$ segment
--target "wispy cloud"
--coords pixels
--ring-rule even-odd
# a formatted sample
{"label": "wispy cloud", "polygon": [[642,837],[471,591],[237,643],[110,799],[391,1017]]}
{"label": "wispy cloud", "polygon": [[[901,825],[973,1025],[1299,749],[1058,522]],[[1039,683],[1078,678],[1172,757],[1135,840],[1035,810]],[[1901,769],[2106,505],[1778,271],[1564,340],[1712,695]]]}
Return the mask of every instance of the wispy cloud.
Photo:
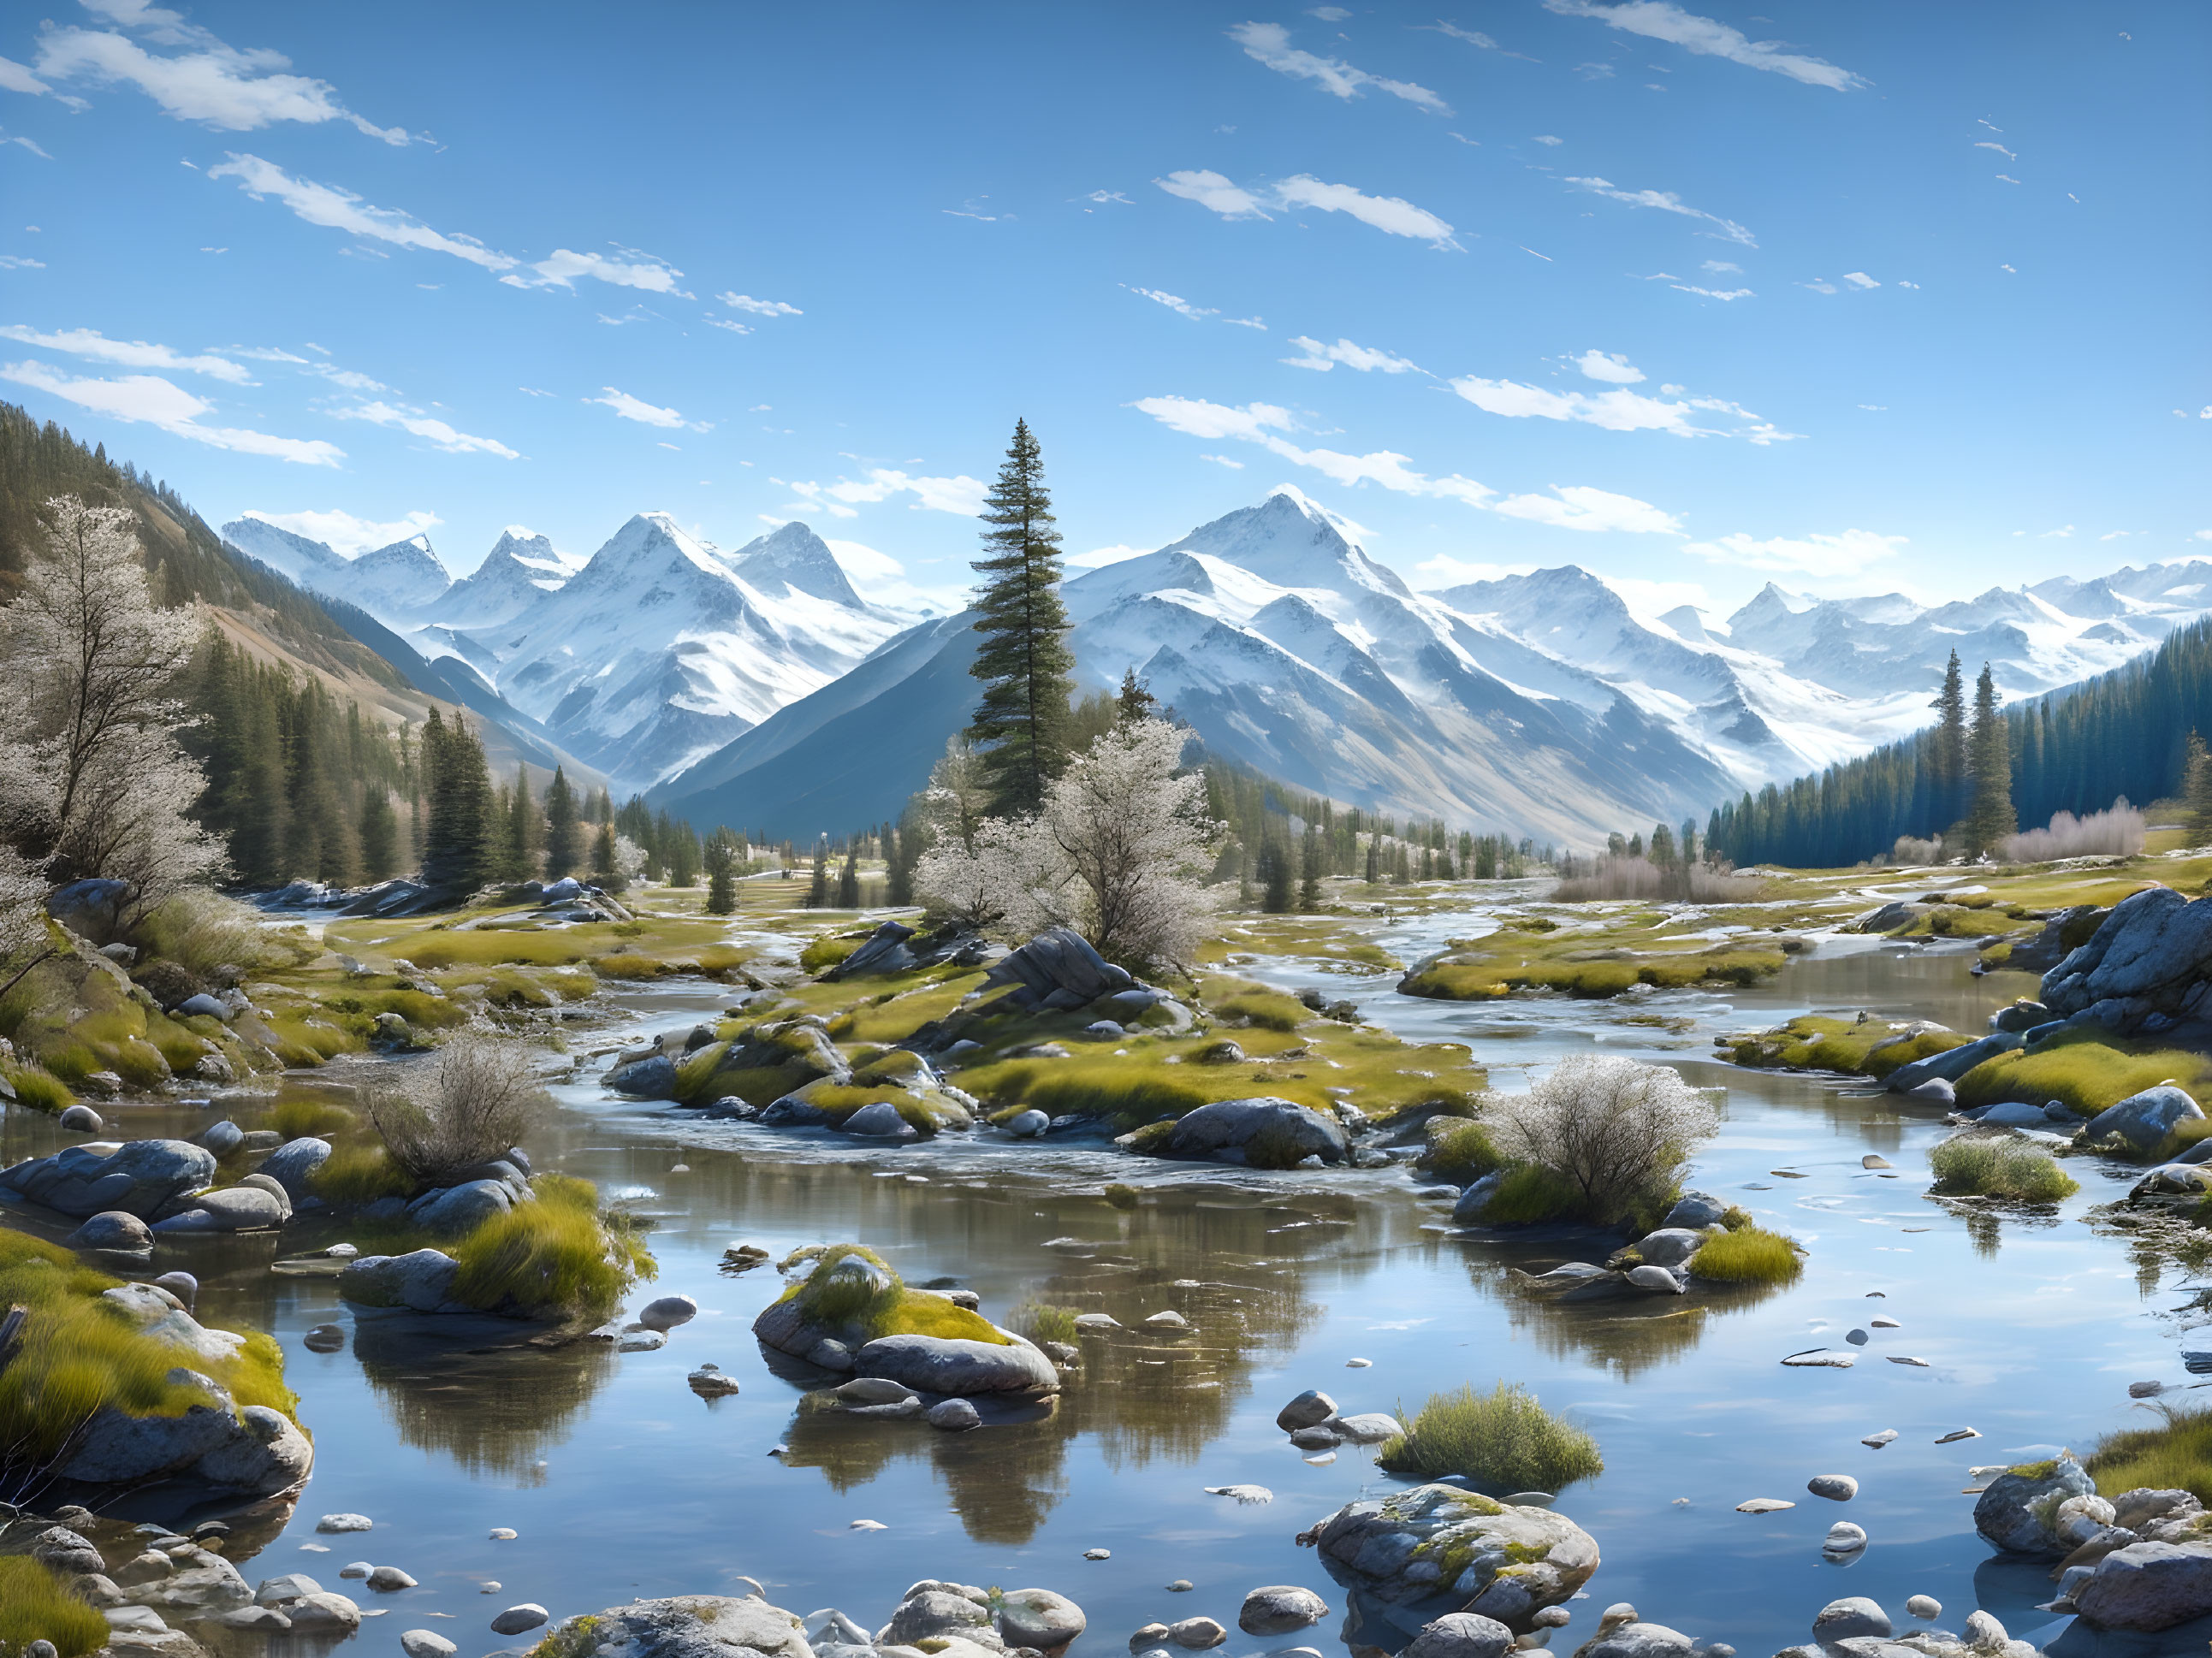
{"label": "wispy cloud", "polygon": [[1331,212],[1342,212],[1387,234],[1429,241],[1437,248],[1458,249],[1450,223],[1402,198],[1367,195],[1353,185],[1326,182],[1301,173],[1273,185],[1262,197],[1210,170],[1176,171],[1153,182],[1169,193],[1196,203],[1227,219],[1269,218],[1268,208],[1282,212],[1308,207]]}
{"label": "wispy cloud", "polygon": [[1177,295],[1163,290],[1121,284],[1130,291],[1191,319],[1200,320],[1219,314],[1216,308],[1198,307]]}
{"label": "wispy cloud", "polygon": [[578,252],[562,247],[546,259],[501,276],[501,282],[520,288],[558,287],[571,289],[578,278],[587,278],[617,286],[689,299],[694,297],[676,286],[683,273],[656,257],[633,250],[620,250],[631,257],[614,260],[595,252]]}
{"label": "wispy cloud", "polygon": [[1291,46],[1288,30],[1275,23],[1246,22],[1231,27],[1227,33],[1252,58],[1279,74],[1312,81],[1338,98],[1351,100],[1370,87],[1436,113],[1450,113],[1440,95],[1418,84],[1371,75],[1340,59],[1322,58]]}
{"label": "wispy cloud", "polygon": [[1425,374],[1428,372],[1407,359],[1382,349],[1364,347],[1343,337],[1332,345],[1305,336],[1292,337],[1288,343],[1303,353],[1299,357],[1279,360],[1288,366],[1326,373],[1340,364],[1360,373],[1378,372],[1393,374],[1406,373]]}
{"label": "wispy cloud", "polygon": [[[1601,392],[1560,392],[1523,383],[1470,376],[1452,380],[1449,386],[1462,398],[1489,413],[1510,418],[1535,418],[1591,425],[1611,431],[1657,430],[1680,436],[1737,436],[1760,446],[1796,438],[1736,404],[1719,398],[1653,397],[1625,389],[1626,385],[1645,378],[1622,359],[1605,357],[1592,350],[1576,363],[1587,376],[1614,383],[1615,389]],[[1699,416],[1720,416],[1733,423],[1726,428],[1700,422]],[[1662,390],[1679,394],[1682,388],[1670,386]]]}
{"label": "wispy cloud", "polygon": [[235,178],[242,189],[257,199],[276,199],[306,222],[390,245],[444,253],[495,272],[512,271],[520,262],[469,236],[439,232],[399,210],[378,207],[339,187],[295,178],[272,163],[253,155],[232,153],[226,161],[207,170],[210,179]]}
{"label": "wispy cloud", "polygon": [[966,476],[921,477],[895,469],[873,468],[860,480],[841,478],[833,483],[770,479],[799,498],[787,511],[817,510],[842,519],[856,517],[858,505],[880,503],[896,495],[909,494],[916,498],[908,505],[916,510],[933,510],[969,518],[981,513],[988,489],[982,481]]}
{"label": "wispy cloud", "polygon": [[141,374],[105,379],[72,377],[34,359],[0,365],[0,379],[28,386],[102,415],[127,422],[146,422],[172,434],[224,450],[271,457],[295,464],[336,466],[345,452],[325,440],[290,439],[252,430],[204,425],[199,418],[213,411],[214,405],[160,376]]}
{"label": "wispy cloud", "polygon": [[165,369],[197,374],[237,385],[254,384],[250,373],[240,364],[213,354],[183,355],[165,345],[144,342],[111,340],[95,330],[79,328],[55,333],[43,332],[22,325],[0,325],[0,337],[40,348],[131,367]]}
{"label": "wispy cloud", "polygon": [[732,291],[726,291],[716,296],[719,302],[728,307],[766,317],[804,315],[800,308],[782,301],[763,300]]}
{"label": "wispy cloud", "polygon": [[1841,579],[1857,575],[1873,566],[1893,557],[1908,538],[1849,528],[1835,534],[1814,532],[1798,538],[1778,537],[1761,539],[1740,532],[1705,542],[1688,542],[1684,550],[1714,562],[1820,579]]}
{"label": "wispy cloud", "polygon": [[1632,385],[1644,381],[1648,376],[1632,366],[1622,354],[1608,354],[1592,349],[1569,361],[1586,378],[1616,385]]}
{"label": "wispy cloud", "polygon": [[1991,141],[1977,141],[1973,147],[1993,151],[2005,156],[2008,161],[2017,161],[2016,154],[2000,143]]}
{"label": "wispy cloud", "polygon": [[1175,431],[1206,440],[1231,440],[1252,443],[1282,459],[1317,471],[1342,486],[1366,483],[1409,496],[1449,499],[1500,515],[1577,530],[1680,534],[1679,519],[1647,502],[1585,486],[1553,486],[1549,495],[1504,495],[1458,474],[1434,477],[1411,467],[1406,456],[1385,450],[1358,456],[1329,449],[1302,447],[1285,434],[1299,429],[1289,410],[1258,402],[1238,407],[1174,396],[1143,398],[1131,405]]}
{"label": "wispy cloud", "polygon": [[623,418],[664,428],[677,428],[690,424],[677,409],[654,405],[610,386],[604,387],[601,397],[582,399],[589,403],[608,407]]}
{"label": "wispy cloud", "polygon": [[1624,32],[1673,43],[1693,53],[1718,57],[1751,68],[1779,73],[1804,83],[1844,92],[1867,85],[1862,76],[1817,58],[1787,51],[1779,41],[1754,42],[1730,26],[1687,11],[1667,0],[1624,0],[1624,3],[1605,4],[1594,0],[1544,0],[1547,9],[1561,15],[1595,19]]}
{"label": "wispy cloud", "polygon": [[355,407],[332,410],[332,418],[365,421],[380,426],[399,429],[428,440],[439,450],[451,453],[483,452],[510,459],[520,459],[519,452],[497,440],[463,434],[445,422],[426,415],[418,410],[394,406],[380,400]]}
{"label": "wispy cloud", "polygon": [[1638,191],[1621,189],[1601,177],[1571,177],[1565,181],[1590,191],[1632,206],[1650,208],[1705,222],[1717,228],[1708,234],[1753,248],[1758,245],[1752,233],[1741,225],[1718,216],[1686,205],[1675,192],[1646,189]]}
{"label": "wispy cloud", "polygon": [[1415,29],[1438,33],[1482,50],[1498,52],[1504,56],[1533,63],[1542,61],[1522,53],[1504,49],[1492,37],[1480,31],[1469,30],[1440,19],[1433,24],[1410,26]]}
{"label": "wispy cloud", "polygon": [[434,513],[420,510],[408,513],[397,520],[378,521],[362,519],[341,509],[307,509],[287,513],[250,508],[240,514],[325,544],[347,558],[422,535],[442,521]]}
{"label": "wispy cloud", "polygon": [[1550,135],[1538,135],[1532,138],[1531,142],[1548,147],[1557,147],[1562,145],[1565,141],[1557,136]]}
{"label": "wispy cloud", "polygon": [[[204,28],[185,22],[180,14],[134,0],[87,0],[87,9],[173,52],[156,54],[116,29],[49,28],[40,37],[35,67],[47,82],[136,86],[171,117],[229,131],[256,131],[280,122],[313,125],[338,121],[392,145],[405,145],[412,137],[402,128],[380,126],[348,108],[328,82],[290,73],[289,59],[271,50],[234,48]],[[20,65],[9,64],[0,73],[0,83],[13,90],[42,93],[51,89]]]}

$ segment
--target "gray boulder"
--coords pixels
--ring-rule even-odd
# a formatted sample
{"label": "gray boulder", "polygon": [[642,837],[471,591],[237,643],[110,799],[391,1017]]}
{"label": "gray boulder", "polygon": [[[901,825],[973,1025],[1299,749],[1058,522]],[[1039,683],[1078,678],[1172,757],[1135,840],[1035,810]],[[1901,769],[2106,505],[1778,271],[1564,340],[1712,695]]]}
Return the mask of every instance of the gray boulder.
{"label": "gray boulder", "polygon": [[[1323,1565],[1340,1581],[1385,1603],[1435,1604],[1440,1597],[1516,1631],[1527,1630],[1536,1611],[1567,1601],[1596,1570],[1600,1554],[1595,1540],[1571,1521],[1550,1509],[1504,1503],[1455,1485],[1431,1484],[1349,1504],[1298,1536],[1300,1545],[1319,1547]],[[1456,1575],[1447,1577],[1440,1563],[1465,1560]]]}
{"label": "gray boulder", "polygon": [[665,1054],[657,1054],[616,1067],[605,1077],[605,1084],[617,1092],[639,1098],[671,1099],[676,1096],[678,1069],[675,1062]]}
{"label": "gray boulder", "polygon": [[2075,1606],[2084,1620],[2103,1628],[2157,1631],[2212,1613],[2212,1543],[2132,1542],[2102,1557],[2087,1584],[2075,1591]]}
{"label": "gray boulder", "polygon": [[1034,1345],[1017,1336],[1006,1344],[915,1334],[894,1334],[866,1342],[856,1354],[855,1369],[860,1376],[884,1378],[902,1383],[918,1393],[963,1396],[1058,1392],[1060,1375],[1050,1359]]}
{"label": "gray boulder", "polygon": [[153,1236],[145,1222],[135,1215],[121,1211],[108,1211],[91,1216],[64,1241],[72,1248],[146,1252],[153,1247]]}
{"label": "gray boulder", "polygon": [[1018,983],[1041,1001],[1059,991],[1066,991],[1077,1006],[1130,987],[1133,981],[1127,971],[1105,961],[1081,935],[1066,927],[1048,928],[1002,958],[988,970],[984,982],[988,988]]}
{"label": "gray boulder", "polygon": [[814,1658],[799,1618],[757,1597],[685,1596],[639,1601],[563,1621],[549,1638],[566,1658]]}
{"label": "gray boulder", "polygon": [[512,1188],[505,1181],[482,1179],[432,1190],[414,1199],[408,1206],[409,1219],[429,1232],[448,1237],[464,1237],[483,1223],[512,1210],[514,1200]]}
{"label": "gray boulder", "polygon": [[913,968],[917,962],[907,942],[915,936],[915,929],[895,920],[887,920],[878,925],[871,936],[849,955],[820,975],[825,981],[838,981],[872,975],[902,972]]}
{"label": "gray boulder", "polygon": [[638,1322],[647,1329],[666,1331],[687,1323],[697,1315],[698,1305],[692,1297],[682,1295],[669,1295],[658,1297],[646,1304],[638,1314]]}
{"label": "gray boulder", "polygon": [[1836,1599],[1823,1607],[1815,1618],[1812,1630],[1816,1640],[1828,1643],[1864,1637],[1888,1637],[1893,1631],[1893,1622],[1878,1603],[1863,1595]]}
{"label": "gray boulder", "polygon": [[1899,1066],[1886,1080],[1888,1091],[1907,1093],[1925,1082],[1942,1081],[1954,1084],[1976,1066],[2001,1054],[2019,1049],[2024,1043],[2020,1033],[1996,1032],[1951,1049]]}
{"label": "gray boulder", "polygon": [[46,898],[46,912],[65,928],[100,947],[117,941],[131,891],[130,884],[120,879],[90,878],[65,884]]}
{"label": "gray boulder", "polygon": [[924,1419],[931,1426],[948,1431],[965,1431],[981,1427],[981,1416],[975,1406],[965,1398],[955,1397],[946,1399],[930,1407],[924,1413]]}
{"label": "gray boulder", "polygon": [[428,1313],[470,1310],[453,1302],[452,1292],[459,1262],[441,1252],[427,1248],[398,1256],[365,1256],[349,1262],[338,1276],[337,1285],[341,1297],[358,1307]]}
{"label": "gray boulder", "polygon": [[130,1142],[108,1152],[94,1146],[73,1146],[43,1158],[32,1159],[0,1172],[0,1188],[67,1215],[83,1218],[106,1211],[122,1211],[149,1220],[179,1197],[209,1185],[216,1173],[216,1159],[207,1149],[178,1139],[149,1139]]}
{"label": "gray boulder", "polygon": [[1689,1190],[1683,1193],[1662,1222],[1662,1230],[1682,1228],[1698,1232],[1720,1223],[1728,1206],[1719,1199],[1703,1191]]}
{"label": "gray boulder", "polygon": [[905,1121],[894,1103],[887,1100],[872,1102],[850,1113],[840,1126],[842,1132],[854,1137],[895,1140],[910,1140],[918,1137],[918,1131]]}
{"label": "gray boulder", "polygon": [[1446,1614],[1425,1625],[1404,1649],[1402,1658],[1500,1658],[1515,1646],[1514,1631],[1489,1617],[1469,1612]]}
{"label": "gray boulder", "polygon": [[1261,1637],[1286,1634],[1314,1625],[1330,1612],[1329,1606],[1320,1595],[1304,1587],[1277,1585],[1255,1588],[1247,1594],[1238,1615],[1238,1627],[1246,1633]]}
{"label": "gray boulder", "polygon": [[98,1112],[89,1106],[76,1102],[66,1108],[59,1115],[58,1121],[60,1128],[71,1133],[94,1134],[100,1133],[106,1124]]}
{"label": "gray boulder", "polygon": [[2008,1472],[1993,1480],[1978,1498],[1973,1513],[1976,1529],[1985,1540],[2005,1553],[2033,1559],[2057,1560],[2070,1553],[2076,1545],[2056,1533],[2051,1521],[2057,1509],[2070,1497],[2094,1496],[2095,1484],[2069,1451],[2055,1461],[2047,1474],[2038,1469],[2026,1474]]}
{"label": "gray boulder", "polygon": [[193,1137],[196,1142],[204,1146],[220,1158],[240,1147],[244,1142],[245,1132],[231,1121],[225,1119],[210,1125]]}
{"label": "gray boulder", "polygon": [[2202,1118],[2206,1114],[2189,1094],[2168,1082],[2123,1099],[2092,1119],[2081,1133],[2084,1139],[2091,1144],[2118,1136],[2140,1150],[2149,1151],[2164,1143],[2181,1121]]}
{"label": "gray boulder", "polygon": [[995,1648],[1001,1643],[994,1629],[988,1596],[983,1591],[955,1583],[926,1580],[910,1587],[886,1625],[874,1635],[875,1643],[913,1646],[920,1642],[963,1639]]}
{"label": "gray boulder", "polygon": [[[196,1371],[172,1370],[170,1379],[194,1386],[206,1400],[175,1415],[136,1417],[109,1406],[94,1413],[60,1472],[61,1479],[90,1487],[131,1488],[161,1481],[221,1497],[262,1498],[297,1490],[313,1467],[313,1445],[289,1418],[267,1406],[238,1407],[223,1388]],[[240,1339],[227,1332],[204,1331],[179,1309],[142,1325],[143,1333],[174,1338],[185,1324],[204,1337],[221,1339],[234,1349]],[[204,1353],[210,1343],[185,1340],[177,1345]]]}
{"label": "gray boulder", "polygon": [[995,1621],[1001,1638],[1010,1647],[1024,1647],[1049,1652],[1063,1648],[1086,1630],[1087,1619],[1079,1605],[1062,1594],[1044,1588],[1022,1588],[1006,1592],[1001,1598]]}
{"label": "gray boulder", "polygon": [[1506,1170],[1498,1169],[1483,1176],[1464,1189],[1454,1205],[1452,1221],[1458,1225],[1476,1225],[1485,1224],[1488,1206],[1504,1182]]}
{"label": "gray boulder", "polygon": [[1334,1118],[1283,1098],[1259,1096],[1214,1102],[1197,1108],[1179,1119],[1160,1147],[1160,1154],[1171,1157],[1225,1157],[1261,1168],[1287,1169],[1313,1155],[1327,1164],[1344,1162],[1348,1141],[1342,1124]]}
{"label": "gray boulder", "polygon": [[1338,1406],[1331,1397],[1322,1392],[1310,1389],[1295,1397],[1280,1410],[1276,1419],[1278,1427],[1286,1432],[1313,1427],[1327,1422],[1337,1414]]}
{"label": "gray boulder", "polygon": [[2057,1018],[2089,1018],[2119,1034],[2166,1033],[2182,1026],[2201,1029],[2212,1023],[2212,901],[2187,899],[2169,887],[2154,887],[2132,895],[2118,904],[2089,938],[2044,975],[2039,998]]}
{"label": "gray boulder", "polygon": [[256,1171],[276,1181],[296,1205],[313,1194],[310,1183],[313,1175],[331,1156],[333,1149],[326,1140],[314,1137],[301,1137],[284,1143],[263,1160]]}
{"label": "gray boulder", "polygon": [[186,998],[173,1010],[173,1014],[185,1017],[209,1017],[228,1023],[234,1016],[234,1010],[215,997],[202,991]]}
{"label": "gray boulder", "polygon": [[1008,1120],[1004,1125],[1006,1132],[1015,1138],[1031,1139],[1042,1137],[1049,1127],[1049,1117],[1042,1111],[1032,1108],[1021,1111]]}
{"label": "gray boulder", "polygon": [[1633,1246],[1644,1264],[1663,1268],[1677,1266],[1687,1261],[1706,1241],[1702,1232],[1685,1228],[1668,1227],[1649,1234]]}
{"label": "gray boulder", "polygon": [[548,1621],[549,1614],[542,1605],[526,1602],[507,1607],[491,1619],[489,1627],[495,1634],[515,1635],[539,1627]]}
{"label": "gray boulder", "polygon": [[1632,1616],[1617,1620],[1608,1617],[1601,1625],[1599,1633],[1576,1650],[1573,1658],[1692,1658],[1701,1652],[1698,1643],[1687,1635],[1662,1625],[1642,1621]]}
{"label": "gray boulder", "polygon": [[285,1199],[258,1187],[240,1186],[202,1191],[184,1200],[186,1206],[153,1224],[152,1230],[157,1235],[224,1232],[264,1230],[282,1225],[290,1213]]}

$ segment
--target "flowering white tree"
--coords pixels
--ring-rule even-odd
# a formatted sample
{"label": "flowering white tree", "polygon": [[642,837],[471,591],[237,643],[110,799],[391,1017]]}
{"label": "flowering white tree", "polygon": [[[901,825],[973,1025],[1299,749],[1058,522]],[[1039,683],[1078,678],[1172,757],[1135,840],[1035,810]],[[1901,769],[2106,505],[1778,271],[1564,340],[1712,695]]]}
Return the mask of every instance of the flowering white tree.
{"label": "flowering white tree", "polygon": [[30,560],[21,593],[0,615],[0,834],[54,884],[95,875],[124,880],[131,890],[127,907],[139,913],[183,886],[214,877],[224,864],[220,847],[185,814],[205,785],[203,772],[178,746],[173,732],[185,711],[170,692],[191,650],[198,628],[189,610],[161,610],[152,603],[130,512],[61,497],[46,503],[52,524],[46,551]]}
{"label": "flowering white tree", "polygon": [[1485,1095],[1480,1118],[1507,1157],[1538,1163],[1565,1180],[1582,1195],[1583,1213],[1596,1220],[1619,1218],[1678,1167],[1696,1143],[1717,1132],[1719,1119],[1707,1093],[1692,1087],[1675,1069],[1617,1057],[1569,1057],[1526,1095]]}
{"label": "flowering white tree", "polygon": [[989,786],[980,756],[963,735],[957,734],[947,741],[945,753],[936,762],[921,797],[924,817],[937,843],[957,840],[963,848],[972,848],[988,813]]}
{"label": "flowering white tree", "polygon": [[1032,820],[985,819],[969,847],[949,839],[926,854],[915,869],[915,892],[933,912],[969,925],[1026,936],[1042,926],[1064,924],[1079,927],[1105,954],[1131,962],[1187,962],[1209,904],[1201,881],[1221,827],[1205,817],[1202,778],[1177,774],[1188,734],[1164,720],[1146,717],[1127,721],[1103,735],[1048,786],[1041,813]]}

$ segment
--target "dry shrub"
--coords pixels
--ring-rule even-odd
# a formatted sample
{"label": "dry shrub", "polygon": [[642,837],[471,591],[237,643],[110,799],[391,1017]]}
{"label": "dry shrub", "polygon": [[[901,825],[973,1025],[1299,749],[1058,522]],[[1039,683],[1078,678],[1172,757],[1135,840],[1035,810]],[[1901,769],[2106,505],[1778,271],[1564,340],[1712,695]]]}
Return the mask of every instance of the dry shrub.
{"label": "dry shrub", "polygon": [[523,1139],[547,1101],[527,1047],[482,1032],[459,1032],[442,1048],[434,1066],[404,1084],[372,1093],[368,1101],[371,1118],[394,1163],[426,1185],[439,1185],[474,1165],[500,1157]]}
{"label": "dry shrub", "polygon": [[1582,1219],[1608,1224],[1653,1204],[1672,1185],[1674,1174],[1695,1143],[1717,1131],[1718,1117],[1706,1093],[1691,1087],[1671,1066],[1644,1065],[1621,1057],[1571,1057],[1526,1095],[1486,1095],[1481,1117],[1501,1153],[1544,1169],[1575,1190]]}
{"label": "dry shrub", "polygon": [[2063,810],[2054,814],[2046,828],[2025,830],[2003,839],[1998,849],[2002,859],[2013,862],[2038,862],[2093,855],[2135,855],[2143,849],[2147,826],[2144,814],[2121,798],[2111,808],[2081,817]]}

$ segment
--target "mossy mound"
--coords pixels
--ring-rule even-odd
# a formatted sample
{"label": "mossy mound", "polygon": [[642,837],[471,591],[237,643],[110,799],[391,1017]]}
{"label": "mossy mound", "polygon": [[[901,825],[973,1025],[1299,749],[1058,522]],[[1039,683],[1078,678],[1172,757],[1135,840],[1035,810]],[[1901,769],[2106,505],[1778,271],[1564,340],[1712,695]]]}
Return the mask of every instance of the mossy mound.
{"label": "mossy mound", "polygon": [[897,1273],[865,1246],[848,1244],[803,1252],[786,1261],[787,1266],[812,1261],[811,1270],[786,1290],[763,1317],[782,1311],[772,1323],[777,1331],[791,1328],[790,1340],[799,1339],[801,1328],[810,1335],[804,1348],[786,1345],[786,1339],[772,1339],[770,1344],[804,1354],[825,1336],[855,1348],[878,1337],[908,1334],[1011,1345],[1011,1338],[984,1318],[939,1295],[907,1289]]}
{"label": "mossy mound", "polygon": [[2162,1082],[2172,1081],[2203,1105],[2212,1101],[2212,1058],[2203,1054],[2107,1037],[2089,1029],[2063,1030],[2031,1048],[1996,1056],[1969,1070],[1955,1084],[1957,1100],[1964,1107],[2010,1101],[2037,1104],[2057,1099],[2080,1115],[2090,1116]]}
{"label": "mossy mound", "polygon": [[1562,1485],[1602,1472],[1603,1461],[1593,1436],[1544,1410],[1537,1398],[1521,1385],[1501,1382],[1486,1394],[1468,1386],[1431,1395],[1410,1421],[1401,1415],[1405,1431],[1380,1448],[1377,1461],[1386,1470],[1431,1477],[1455,1473],[1504,1491],[1557,1491]]}
{"label": "mossy mound", "polygon": [[2077,1192],[2078,1185],[2046,1151],[2031,1142],[2008,1135],[1968,1133],[1942,1142],[1929,1154],[1929,1168],[1935,1177],[1932,1193],[1943,1196],[1977,1196],[2031,1203],[2055,1203]]}
{"label": "mossy mound", "polygon": [[1723,1058],[1745,1067],[1830,1072],[1883,1078],[1906,1064],[1965,1045],[1971,1039],[1957,1032],[1912,1024],[1807,1014],[1765,1032],[1715,1039]]}
{"label": "mossy mound", "polygon": [[1745,1224],[1710,1236],[1689,1259],[1686,1268],[1693,1276],[1719,1282],[1745,1284],[1777,1284],[1792,1281],[1802,1274],[1804,1260],[1796,1242],[1785,1236]]}
{"label": "mossy mound", "polygon": [[657,1266],[636,1230],[600,1213],[596,1187],[573,1177],[541,1174],[532,1181],[538,1198],[484,1221],[452,1250],[460,1266],[453,1284],[455,1299],[483,1310],[596,1321],[608,1316],[633,1283],[654,1278]]}

